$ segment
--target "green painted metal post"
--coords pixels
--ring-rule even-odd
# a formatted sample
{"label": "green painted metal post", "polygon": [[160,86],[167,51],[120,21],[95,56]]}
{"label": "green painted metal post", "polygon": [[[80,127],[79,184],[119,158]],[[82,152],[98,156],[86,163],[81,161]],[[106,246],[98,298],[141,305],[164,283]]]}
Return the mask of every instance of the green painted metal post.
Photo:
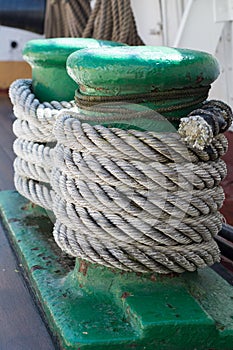
{"label": "green painted metal post", "polygon": [[[135,94],[142,94],[142,100],[140,104],[158,112],[163,109],[162,114],[167,117],[180,117],[185,116],[207,98],[210,85],[219,75],[219,66],[217,60],[211,55],[207,53],[185,49],[180,49],[164,47],[157,47],[143,46],[145,47],[104,48],[100,50],[92,48],[73,53],[69,57],[67,61],[67,70],[69,74],[79,86],[81,94],[96,97],[100,96],[105,97],[111,97],[122,96],[122,98],[132,96],[131,103],[137,103],[136,95],[134,100],[133,98]],[[147,96],[153,92],[155,96]]]}
{"label": "green painted metal post", "polygon": [[124,44],[107,41],[102,41],[93,39],[71,38],[55,38],[51,39],[38,39],[29,41],[26,45],[23,51],[23,58],[30,64],[32,68],[33,90],[37,98],[42,102],[46,101],[49,102],[53,100],[62,101],[69,101],[74,99],[74,92],[78,85],[70,78],[66,71],[66,61],[68,56],[75,51],[87,48],[101,48],[105,46],[119,46]]}
{"label": "green painted metal post", "polygon": [[26,274],[41,306],[52,333],[58,339],[62,349],[73,350],[83,349],[94,350],[128,350],[132,349],[145,350],[232,350],[233,338],[233,290],[231,286],[208,267],[196,273],[186,273],[181,276],[172,275],[168,276],[150,274],[145,275],[130,273],[122,273],[99,266],[77,261],[75,266],[71,259],[62,254],[51,238],[53,226],[49,219],[45,210],[38,207],[32,207],[28,201],[16,192],[0,192],[0,203],[1,213],[15,250],[22,264]]}
{"label": "green painted metal post", "polygon": [[[75,262],[62,253],[51,238],[53,226],[48,217],[46,211],[38,207],[32,207],[28,201],[16,192],[1,192],[0,197],[0,207],[2,216],[16,251],[23,265],[32,287],[42,307],[50,329],[59,340],[61,347],[68,350],[120,350],[136,349],[141,350],[232,350],[233,338],[233,290],[225,281],[208,268],[194,273],[164,276],[151,273],[146,275],[119,271],[79,260]],[[68,71],[78,84],[82,95],[114,96],[155,91],[162,92],[183,87],[200,88],[207,87],[219,74],[217,62],[209,55],[190,51],[161,48],[143,48],[139,56],[136,48],[123,49],[124,55],[120,56],[118,49],[109,50],[101,48],[85,50],[71,56],[68,61]],[[39,72],[35,71],[34,80],[34,89],[41,93],[41,99],[58,98],[65,100],[63,85],[57,86],[50,81],[54,76],[61,76],[54,71],[57,63],[54,63],[51,76],[44,70]],[[190,97],[183,96],[169,101],[168,106],[182,102],[190,102],[193,108],[199,104]],[[167,102],[159,100],[159,103],[144,101],[140,104],[155,110]],[[184,107],[173,113],[174,117],[179,119],[190,107]],[[148,129],[155,127],[149,123],[143,127]],[[133,122],[132,126],[143,128]],[[164,64],[158,64],[161,57]],[[36,79],[42,83],[37,86]],[[172,74],[172,82],[168,79]],[[161,82],[164,77],[166,84]],[[183,64],[183,70],[179,67]]]}

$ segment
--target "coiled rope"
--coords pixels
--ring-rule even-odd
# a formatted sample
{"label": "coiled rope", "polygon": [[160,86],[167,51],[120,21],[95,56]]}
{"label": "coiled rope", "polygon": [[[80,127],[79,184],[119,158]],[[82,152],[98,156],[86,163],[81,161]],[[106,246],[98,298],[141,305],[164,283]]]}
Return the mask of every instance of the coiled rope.
{"label": "coiled rope", "polygon": [[219,260],[219,249],[213,238],[221,230],[222,218],[218,211],[222,204],[224,196],[220,183],[226,174],[225,164],[220,158],[227,150],[227,139],[221,134],[214,135],[208,146],[201,150],[187,146],[178,133],[159,133],[147,131],[126,130],[87,123],[72,102],[54,102],[40,104],[31,91],[31,80],[19,80],[12,85],[10,93],[17,119],[13,129],[18,137],[13,146],[17,157],[15,163],[15,184],[18,191],[33,202],[53,211],[56,217],[54,228],[54,238],[62,250],[76,257],[80,257],[88,261],[127,271],[163,273],[193,271],[200,267],[210,265]]}
{"label": "coiled rope", "polygon": [[91,262],[130,271],[143,272],[152,271],[162,273],[191,271],[219,260],[219,250],[213,238],[221,228],[221,216],[218,211],[225,197],[219,183],[226,173],[225,163],[218,158],[226,152],[227,143],[224,135],[219,135],[214,138],[209,150],[188,149],[178,134],[147,132],[109,128],[99,125],[93,126],[79,120],[80,115],[63,111],[55,124],[54,133],[59,142],[55,150],[55,166],[52,171],[51,182],[56,194],[53,209],[57,219],[54,229],[54,237],[61,249],[74,256],[78,256]]}
{"label": "coiled rope", "polygon": [[17,118],[13,125],[13,130],[17,138],[14,143],[13,148],[17,156],[14,162],[14,181],[17,191],[34,203],[39,205],[47,209],[52,210],[53,205],[50,179],[53,163],[53,153],[56,143],[56,139],[53,134],[52,130],[58,113],[63,109],[72,109],[75,103],[53,101],[49,103],[48,102],[40,103],[33,93],[31,88],[32,80],[21,79],[14,82],[10,88],[9,93],[13,106],[14,113]]}
{"label": "coiled rope", "polygon": [[[75,102],[77,106],[85,111],[91,110],[90,111],[98,113],[98,120],[104,121],[107,113],[108,121],[114,120],[142,118],[145,117],[154,118],[158,119],[158,115],[154,116],[150,109],[141,110],[137,113],[135,110],[127,109],[128,103],[140,104],[151,103],[153,104],[153,109],[160,113],[179,111],[189,107],[193,108],[207,99],[210,86],[205,86],[205,87],[169,90],[161,92],[151,92],[147,93],[122,95],[110,96],[95,96],[85,95],[76,90],[75,95]],[[177,120],[177,117],[167,117],[168,120]],[[102,120],[99,113],[103,113]],[[183,99],[183,102],[179,101]],[[110,117],[111,113],[113,117]],[[166,104],[163,102],[166,101]]]}

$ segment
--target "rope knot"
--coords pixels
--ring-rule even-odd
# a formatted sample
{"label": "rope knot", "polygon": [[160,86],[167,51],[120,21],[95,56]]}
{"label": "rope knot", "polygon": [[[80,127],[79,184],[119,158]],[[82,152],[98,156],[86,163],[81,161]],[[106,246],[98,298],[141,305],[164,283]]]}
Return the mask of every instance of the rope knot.
{"label": "rope knot", "polygon": [[181,119],[179,127],[179,133],[182,139],[192,147],[197,149],[199,150],[203,150],[206,146],[210,145],[213,140],[213,132],[210,126],[202,117],[198,115],[182,118]]}
{"label": "rope knot", "polygon": [[232,111],[230,107],[221,101],[211,100],[203,103],[201,108],[193,111],[186,118],[182,118],[180,123],[178,132],[183,139],[191,148],[195,148],[198,150],[202,150],[213,142],[214,137],[221,133],[225,132],[230,126],[232,122]]}
{"label": "rope knot", "polygon": [[33,202],[53,211],[56,218],[53,234],[56,241],[63,251],[91,262],[128,271],[165,273],[191,271],[219,261],[219,249],[213,238],[221,229],[222,217],[218,211],[222,204],[224,196],[220,183],[226,173],[225,163],[220,159],[226,149],[226,140],[223,134],[217,134],[223,131],[230,122],[230,110],[224,107],[221,114],[220,102],[214,102],[214,116],[211,120],[211,112],[203,107],[204,112],[191,113],[188,119],[197,123],[195,134],[197,134],[199,126],[211,135],[211,129],[213,136],[209,146],[203,149],[191,148],[184,143],[177,132],[160,132],[110,127],[93,123],[70,103],[64,102],[38,103],[27,82],[19,81],[12,85],[10,94],[17,111],[17,118],[14,124],[14,129],[18,138],[13,146],[17,157],[15,163],[15,185],[18,191]]}

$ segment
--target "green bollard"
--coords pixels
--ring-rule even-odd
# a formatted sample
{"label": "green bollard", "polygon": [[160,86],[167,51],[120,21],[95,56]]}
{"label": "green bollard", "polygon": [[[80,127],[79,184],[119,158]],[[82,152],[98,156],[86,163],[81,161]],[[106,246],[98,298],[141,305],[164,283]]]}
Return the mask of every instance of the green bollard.
{"label": "green bollard", "polygon": [[81,349],[96,350],[127,350],[131,349],[148,350],[211,350],[232,350],[233,338],[233,325],[232,321],[233,309],[233,288],[210,268],[204,268],[197,272],[165,276],[151,273],[147,275],[123,272],[76,260],[75,269],[74,262],[63,254],[51,238],[53,226],[44,210],[37,206],[32,208],[27,200],[16,192],[5,191],[0,193],[0,205],[2,217],[18,257],[30,282],[30,287],[35,294],[49,328],[62,349],[73,350]]}
{"label": "green bollard", "polygon": [[[139,111],[143,112],[143,107],[148,108],[163,115],[176,126],[179,118],[185,116],[193,110],[199,107],[201,103],[207,98],[210,85],[219,76],[219,68],[218,63],[214,57],[207,53],[183,49],[179,49],[164,47],[152,47],[146,46],[138,48],[139,47],[109,48],[103,48],[103,50],[87,49],[81,52],[76,52],[70,55],[67,61],[67,69],[69,74],[80,87],[76,94],[82,109],[82,102],[91,99],[98,103],[118,102],[122,100],[132,104],[142,105],[142,107]],[[145,116],[135,120],[131,117],[131,125],[137,126],[140,130],[161,131],[161,123],[153,124],[150,119]],[[134,106],[136,113],[138,107]],[[84,104],[84,111],[86,108],[86,104]],[[165,127],[164,131],[169,131]]]}
{"label": "green bollard", "polygon": [[32,65],[32,81],[20,79],[12,84],[9,92],[11,100],[14,106],[14,111],[17,118],[13,125],[13,129],[17,139],[14,144],[14,149],[17,156],[14,162],[15,173],[14,178],[15,187],[19,192],[34,203],[52,211],[52,203],[51,190],[49,182],[52,163],[52,155],[56,142],[53,133],[53,127],[56,119],[56,115],[64,108],[69,109],[73,107],[74,92],[78,85],[69,77],[66,71],[66,60],[69,54],[77,50],[89,47],[103,47],[106,45],[118,46],[122,44],[108,41],[99,41],[94,39],[66,38],[34,40],[28,42],[24,50],[24,58]]}
{"label": "green bollard", "polygon": [[[233,291],[231,286],[208,267],[192,273],[162,275],[151,272],[147,274],[122,271],[108,268],[76,258],[76,263],[62,253],[51,239],[53,227],[43,209],[29,206],[27,200],[14,192],[1,192],[0,197],[1,212],[15,248],[40,304],[52,332],[58,340],[62,349],[76,350],[80,349],[95,350],[127,350],[131,349],[146,350],[211,350],[231,350],[233,342],[233,325],[232,321],[233,311]],[[121,95],[119,88],[124,83],[131,87],[124,89],[123,94],[133,93],[131,84],[135,80],[137,93],[144,93],[145,83],[140,91],[138,85],[147,70],[146,59],[152,68],[156,66],[153,62],[153,49],[149,49],[148,57],[141,61],[142,70],[132,69],[127,55],[127,63],[117,69],[114,64],[116,56],[112,54],[111,63],[111,72],[108,68],[106,53],[109,50],[91,51],[91,60],[86,59],[80,66],[69,59],[69,72],[76,76],[82,95],[103,95],[103,89],[107,88],[107,95],[111,94],[111,89],[115,86],[115,95]],[[184,63],[184,69],[192,83],[191,88],[207,87],[218,76],[218,67],[215,60],[208,55],[189,51],[191,72],[186,70],[189,62]],[[186,113],[186,108],[193,109],[201,103],[183,96],[181,102],[193,104],[188,107],[182,104],[178,112],[173,114],[177,120]],[[160,78],[166,73],[165,52],[162,59]],[[148,107],[161,108],[161,99],[159,105],[153,102],[140,102]],[[99,76],[103,78],[105,71],[108,77],[101,87],[100,80],[94,85]],[[142,128],[142,124],[138,125],[130,119],[129,127]],[[84,57],[89,49],[79,53],[76,57]],[[205,71],[202,59],[208,64],[209,70]],[[94,52],[102,63],[94,62]],[[132,48],[132,62],[134,60],[136,49]],[[123,66],[128,73],[124,79]],[[177,69],[176,74],[181,75],[182,69]],[[194,78],[203,76],[202,82]],[[150,130],[151,123],[143,127]],[[199,98],[205,100],[206,92]],[[195,53],[198,58],[195,68]],[[172,58],[166,62],[172,65]],[[183,85],[175,85],[176,90]],[[152,77],[151,69],[147,76]],[[153,83],[150,88],[157,89]],[[106,66],[102,70],[103,60]],[[177,102],[180,106],[180,94]],[[173,106],[171,99],[168,106]],[[109,77],[113,74],[112,83]],[[153,75],[155,82],[158,76]],[[85,68],[89,72],[85,76]],[[179,64],[184,62],[179,58]]]}
{"label": "green bollard", "polygon": [[85,39],[79,38],[55,38],[51,39],[38,39],[29,41],[26,45],[23,51],[23,58],[32,66],[33,91],[37,97],[41,102],[45,101],[49,102],[53,100],[62,101],[69,101],[74,99],[74,92],[77,87],[76,83],[67,75],[66,68],[66,62],[67,58],[71,53],[88,47],[93,48],[108,46],[119,46],[124,44],[114,42],[97,40],[89,38]]}

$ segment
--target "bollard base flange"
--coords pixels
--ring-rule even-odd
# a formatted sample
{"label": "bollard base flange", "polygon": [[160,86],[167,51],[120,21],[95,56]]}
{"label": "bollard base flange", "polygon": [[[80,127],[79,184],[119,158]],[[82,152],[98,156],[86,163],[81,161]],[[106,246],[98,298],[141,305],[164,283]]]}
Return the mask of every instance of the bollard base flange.
{"label": "bollard base flange", "polygon": [[233,350],[233,288],[228,283],[209,268],[202,269],[196,273],[186,273],[180,276],[143,275],[131,273],[123,273],[103,267],[71,259],[62,253],[53,241],[52,232],[53,224],[47,212],[41,208],[33,205],[15,191],[0,192],[0,208],[2,217],[10,239],[23,268],[26,277],[43,311],[46,320],[52,333],[59,341],[60,346],[64,349],[74,350],[120,350],[132,349],[161,350]]}

